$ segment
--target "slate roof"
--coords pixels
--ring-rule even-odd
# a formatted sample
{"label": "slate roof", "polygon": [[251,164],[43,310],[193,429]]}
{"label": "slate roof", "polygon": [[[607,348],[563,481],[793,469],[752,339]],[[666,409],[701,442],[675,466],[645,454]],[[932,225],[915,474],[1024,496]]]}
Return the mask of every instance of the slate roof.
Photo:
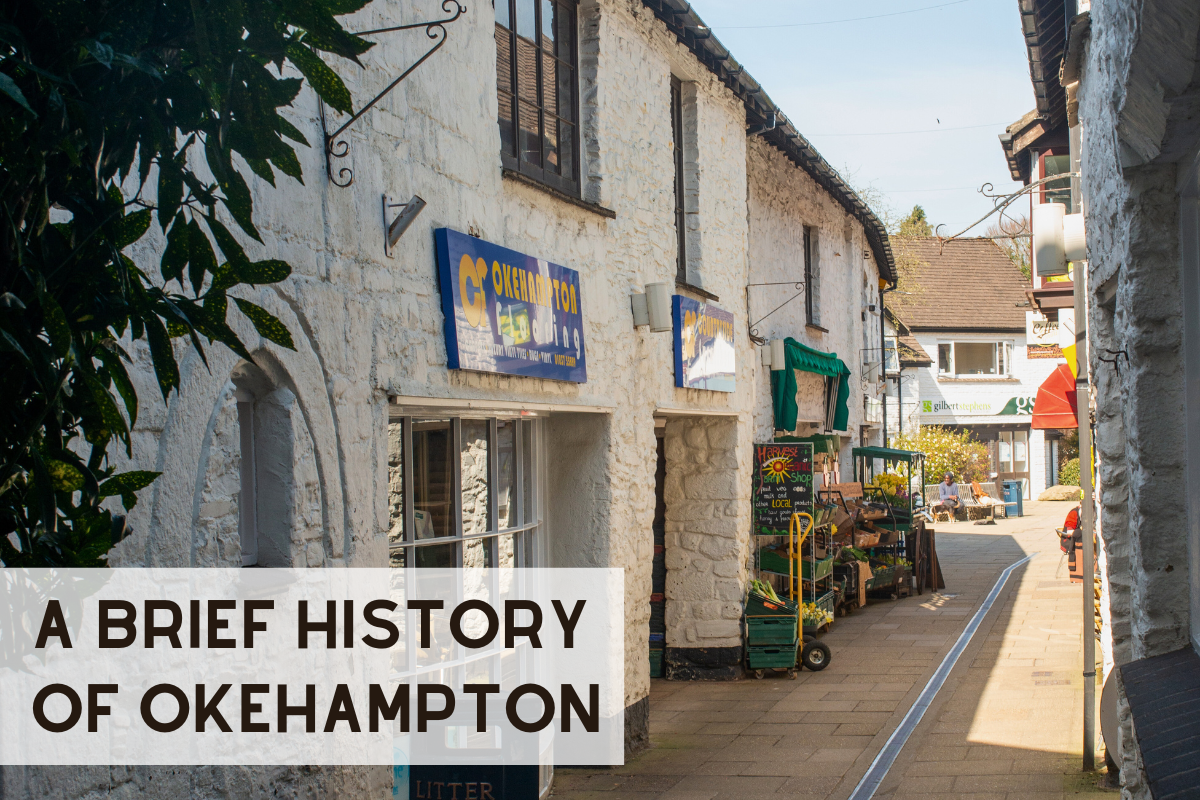
{"label": "slate roof", "polygon": [[[936,238],[893,239],[893,248],[900,254],[910,254],[917,260],[912,275],[903,277],[898,290],[914,292],[894,311],[911,331],[1013,332],[1025,330],[1025,314],[1028,302],[1025,292],[1029,284],[996,243],[988,239],[964,239],[947,242],[943,248]],[[913,281],[921,288],[907,291],[904,281]]]}

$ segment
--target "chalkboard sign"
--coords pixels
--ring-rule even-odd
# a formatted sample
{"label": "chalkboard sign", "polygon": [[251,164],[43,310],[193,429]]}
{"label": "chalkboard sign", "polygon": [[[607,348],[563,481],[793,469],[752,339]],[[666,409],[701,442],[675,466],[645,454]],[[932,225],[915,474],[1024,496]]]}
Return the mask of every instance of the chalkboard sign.
{"label": "chalkboard sign", "polygon": [[786,535],[792,514],[797,512],[812,513],[813,501],[813,443],[755,443],[754,448],[753,492],[756,532],[760,534],[777,534]]}

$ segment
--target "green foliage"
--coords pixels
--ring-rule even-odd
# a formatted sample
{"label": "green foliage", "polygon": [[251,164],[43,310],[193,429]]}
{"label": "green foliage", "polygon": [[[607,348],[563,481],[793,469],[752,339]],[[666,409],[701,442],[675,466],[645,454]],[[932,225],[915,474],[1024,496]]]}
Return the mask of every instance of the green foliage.
{"label": "green foliage", "polygon": [[1060,468],[1059,473],[1059,485],[1068,486],[1080,486],[1080,463],[1078,457],[1067,460]]}
{"label": "green foliage", "polygon": [[906,432],[892,440],[892,447],[921,452],[926,456],[925,464],[926,482],[931,483],[940,482],[945,472],[952,472],[957,482],[984,481],[988,477],[990,462],[988,448],[985,444],[974,439],[970,431],[956,431],[940,426],[921,425],[916,433]]}
{"label": "green foliage", "polygon": [[932,229],[922,206],[915,204],[909,215],[899,223],[899,235],[906,238],[919,237],[932,237]]}
{"label": "green foliage", "polygon": [[[274,186],[276,172],[302,180],[293,143],[308,146],[302,134],[278,113],[298,96],[303,80],[282,77],[286,61],[296,66],[332,108],[349,111],[350,93],[317,52],[355,61],[372,44],[345,31],[334,17],[365,6],[366,0],[29,0],[0,7],[0,377],[5,387],[0,433],[0,556],[6,565],[98,566],[125,530],[124,520],[99,505],[112,495],[130,509],[157,472],[116,472],[107,448],[117,442],[131,455],[130,431],[137,420],[138,399],[128,372],[128,342],[145,338],[163,399],[181,387],[175,339],[184,338],[204,356],[204,344],[220,343],[246,358],[250,354],[227,323],[229,290],[240,285],[272,283],[286,278],[291,268],[279,260],[253,262],[220,218],[232,221],[241,236],[260,241],[244,166]],[[237,306],[265,339],[292,348],[291,336],[281,322],[256,304],[235,297]],[[124,251],[144,238],[155,221],[167,238],[158,271],[141,269]]]}

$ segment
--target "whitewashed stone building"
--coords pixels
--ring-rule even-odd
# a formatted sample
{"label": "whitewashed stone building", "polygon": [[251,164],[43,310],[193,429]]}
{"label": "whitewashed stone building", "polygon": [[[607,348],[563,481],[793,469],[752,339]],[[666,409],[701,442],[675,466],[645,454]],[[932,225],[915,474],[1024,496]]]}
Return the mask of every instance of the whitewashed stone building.
{"label": "whitewashed stone building", "polygon": [[[244,318],[232,323],[254,354],[254,364],[213,348],[208,367],[181,345],[182,391],[161,405],[144,352],[133,461],[163,473],[129,517],[133,533],[111,556],[115,566],[292,566],[307,567],[507,565],[622,568],[625,572],[627,748],[641,747],[648,739],[648,641],[656,505],[665,503],[666,647],[680,677],[736,677],[740,672],[740,608],[748,581],[752,441],[772,435],[766,370],[748,331],[747,283],[804,280],[801,244],[806,226],[819,243],[820,331],[774,316],[764,335],[805,335],[815,348],[838,351],[853,370],[852,421],[856,435],[863,409],[856,351],[874,340],[866,305],[895,274],[884,228],[684,3],[673,0],[500,0],[474,5],[446,28],[447,43],[334,141],[328,169],[321,146],[301,152],[306,184],[254,185],[256,221],[266,243],[257,257],[285,258],[295,269],[290,279],[252,294],[290,328],[295,353],[260,340]],[[520,296],[487,322],[504,330],[504,349],[560,340],[548,302],[572,306],[571,363],[567,379],[452,368],[467,351],[450,345],[444,309],[475,303],[441,280],[452,266],[439,256],[436,231],[470,247],[503,247],[539,265],[499,293]],[[635,327],[630,298],[653,284],[731,315],[724,391],[676,386],[674,332]],[[177,795],[266,795],[268,785],[363,797],[391,783],[388,770],[171,771]],[[359,71],[345,71],[358,108],[429,49],[420,30],[381,36]],[[345,23],[353,31],[436,19],[439,3],[377,0]],[[63,797],[146,790],[163,770],[111,771],[78,772]],[[292,121],[314,143],[340,123],[306,88],[297,101]],[[384,219],[415,194],[428,204],[394,246],[385,250]],[[36,796],[42,772],[6,770],[3,796]],[[495,278],[483,267],[459,275],[464,293]],[[578,274],[565,296],[566,283],[549,278],[562,268]],[[750,294],[754,315],[775,304]],[[158,263],[149,247],[135,254],[145,266]],[[656,480],[660,439],[666,467]]]}
{"label": "whitewashed stone building", "polygon": [[1006,149],[1024,129],[1026,138],[1051,137],[1070,161],[1051,173],[1079,171],[1072,198],[1086,223],[1087,262],[1076,274],[1086,293],[1091,418],[1097,461],[1097,531],[1102,542],[1104,679],[1112,685],[1115,725],[1103,731],[1106,746],[1120,772],[1123,798],[1193,797],[1200,793],[1196,705],[1200,700],[1200,193],[1200,126],[1196,122],[1198,10],[1195,3],[1174,1],[1132,5],[1113,2],[1048,3],[1021,1],[1038,109],[1035,117],[1011,127]]}

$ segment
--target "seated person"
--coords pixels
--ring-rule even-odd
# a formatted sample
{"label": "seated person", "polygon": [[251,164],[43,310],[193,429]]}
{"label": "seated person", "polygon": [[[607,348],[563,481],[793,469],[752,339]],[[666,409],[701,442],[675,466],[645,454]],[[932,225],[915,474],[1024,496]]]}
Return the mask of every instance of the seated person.
{"label": "seated person", "polygon": [[950,512],[952,520],[958,509],[964,506],[959,497],[959,490],[952,473],[946,472],[944,476],[944,480],[939,486],[939,502],[932,507],[934,511],[943,510]]}

